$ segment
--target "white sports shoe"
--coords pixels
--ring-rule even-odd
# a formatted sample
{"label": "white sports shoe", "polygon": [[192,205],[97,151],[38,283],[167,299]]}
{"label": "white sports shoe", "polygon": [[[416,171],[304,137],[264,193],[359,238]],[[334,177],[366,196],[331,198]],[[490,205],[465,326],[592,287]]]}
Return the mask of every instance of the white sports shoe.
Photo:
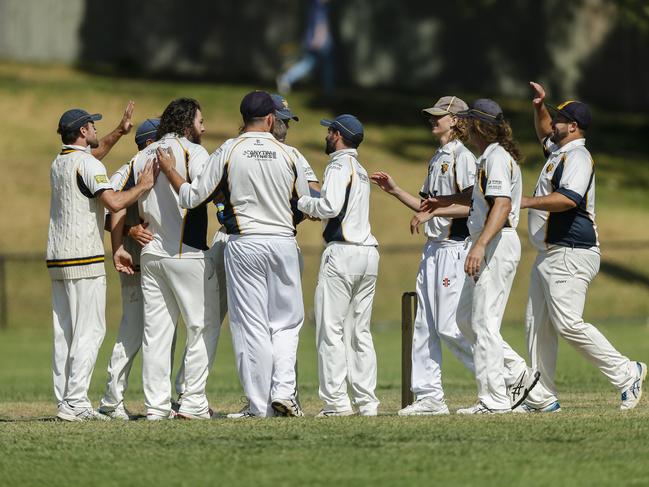
{"label": "white sports shoe", "polygon": [[280,416],[297,417],[303,417],[304,414],[300,406],[295,399],[292,398],[288,399],[274,399],[271,404],[272,407],[277,414],[278,412]]}
{"label": "white sports shoe", "polygon": [[431,415],[449,415],[449,409],[445,403],[436,401],[431,397],[425,397],[415,401],[411,404],[398,411],[398,416],[408,416]]}
{"label": "white sports shoe", "polygon": [[554,402],[544,407],[537,408],[531,406],[524,402],[512,411],[515,413],[557,413],[561,411],[560,403],[558,401],[554,401]]}
{"label": "white sports shoe", "polygon": [[464,415],[485,414],[501,414],[510,413],[512,409],[494,409],[488,408],[481,400],[473,406],[466,408],[456,410],[456,414]]}
{"label": "white sports shoe", "polygon": [[540,377],[540,371],[533,372],[531,368],[526,367],[524,371],[519,376],[514,383],[507,387],[507,393],[510,399],[511,405],[511,409],[514,409],[524,402],[530,392],[536,385]]}
{"label": "white sports shoe", "polygon": [[147,421],[160,421],[174,419],[177,413],[176,412],[172,410],[169,414],[168,416],[163,416],[155,414],[149,413],[147,413],[146,418]]}
{"label": "white sports shoe", "polygon": [[353,410],[349,409],[351,410],[338,411],[326,410],[322,410],[315,416],[316,418],[337,417],[352,416],[356,414]]}
{"label": "white sports shoe", "polygon": [[177,411],[174,415],[175,419],[188,420],[209,420],[215,418],[214,411],[210,408],[203,413],[198,414],[185,412],[181,411]]}
{"label": "white sports shoe", "polygon": [[56,417],[62,420],[72,422],[76,422],[92,420],[100,420],[107,421],[109,418],[99,413],[90,407],[76,408],[71,406],[66,402],[64,402],[59,405],[58,412]]}
{"label": "white sports shoe", "polygon": [[250,411],[250,407],[249,403],[246,403],[240,411],[236,413],[230,413],[226,415],[226,418],[231,419],[240,419],[251,418],[256,417]]}
{"label": "white sports shoe", "polygon": [[637,376],[633,383],[629,388],[622,392],[621,397],[622,403],[620,406],[620,410],[629,410],[635,408],[641,399],[643,382],[644,382],[647,376],[647,364],[640,362],[635,362],[637,369]]}
{"label": "white sports shoe", "polygon": [[131,416],[129,412],[121,402],[115,409],[111,410],[99,408],[97,411],[98,414],[106,417],[110,419],[122,420],[127,421],[131,419],[130,416]]}

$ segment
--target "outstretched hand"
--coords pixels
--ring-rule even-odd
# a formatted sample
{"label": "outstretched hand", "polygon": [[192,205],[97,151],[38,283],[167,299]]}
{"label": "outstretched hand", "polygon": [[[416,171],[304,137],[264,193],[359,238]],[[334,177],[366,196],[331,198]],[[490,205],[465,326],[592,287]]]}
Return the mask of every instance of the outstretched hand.
{"label": "outstretched hand", "polygon": [[381,188],[384,192],[390,193],[394,191],[397,187],[397,185],[393,178],[387,173],[380,171],[374,173],[369,177],[372,182]]}
{"label": "outstretched hand", "polygon": [[544,88],[538,83],[530,81],[530,85],[533,91],[533,97],[532,101],[535,106],[539,106],[543,104],[545,99],[546,95]]}
{"label": "outstretched hand", "polygon": [[119,125],[119,129],[122,135],[128,134],[131,130],[133,126],[132,119],[135,103],[131,99],[128,103],[122,118]]}

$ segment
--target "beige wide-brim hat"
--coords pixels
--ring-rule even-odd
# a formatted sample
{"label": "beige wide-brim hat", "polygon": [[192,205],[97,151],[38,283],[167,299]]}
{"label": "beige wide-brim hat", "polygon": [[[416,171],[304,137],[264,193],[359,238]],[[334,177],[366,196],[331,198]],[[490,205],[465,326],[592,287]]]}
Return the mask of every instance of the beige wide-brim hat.
{"label": "beige wide-brim hat", "polygon": [[468,105],[461,99],[455,96],[443,96],[437,101],[433,107],[422,109],[422,113],[437,116],[443,116],[449,114],[456,114],[465,111],[469,109]]}

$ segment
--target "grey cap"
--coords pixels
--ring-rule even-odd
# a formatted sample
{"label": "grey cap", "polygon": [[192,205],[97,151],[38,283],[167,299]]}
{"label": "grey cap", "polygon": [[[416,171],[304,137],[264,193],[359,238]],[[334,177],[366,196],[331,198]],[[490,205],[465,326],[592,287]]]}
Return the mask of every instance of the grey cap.
{"label": "grey cap", "polygon": [[469,109],[468,105],[461,99],[455,96],[443,96],[435,103],[433,107],[422,109],[422,113],[437,116],[443,116],[449,114],[455,115],[459,112],[463,112]]}
{"label": "grey cap", "polygon": [[490,99],[478,99],[472,104],[471,108],[463,112],[458,113],[457,116],[461,118],[469,118],[478,119],[485,122],[493,124],[500,124],[504,119],[504,115],[500,106],[494,101]]}

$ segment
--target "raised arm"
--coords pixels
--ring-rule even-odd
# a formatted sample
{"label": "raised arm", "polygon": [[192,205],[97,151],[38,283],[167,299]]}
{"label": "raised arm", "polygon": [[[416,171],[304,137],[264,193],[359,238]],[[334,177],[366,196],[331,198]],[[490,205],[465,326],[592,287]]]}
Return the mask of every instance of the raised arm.
{"label": "raised arm", "polygon": [[370,180],[376,185],[384,191],[398,199],[399,201],[412,210],[419,211],[421,199],[411,194],[399,187],[391,176],[387,173],[381,171],[373,173],[370,177]]}
{"label": "raised arm", "polygon": [[133,101],[129,101],[121,120],[115,129],[101,139],[100,139],[98,148],[92,149],[92,155],[99,160],[101,160],[106,156],[121,137],[130,132],[133,126],[132,119],[131,121],[135,103]]}
{"label": "raised arm", "polygon": [[545,97],[546,96],[544,88],[539,84],[535,82],[530,82],[530,85],[533,91],[533,97],[532,101],[534,109],[534,124],[537,137],[542,144],[544,139],[552,133],[552,126],[551,124],[552,118],[547,108],[544,103]]}

